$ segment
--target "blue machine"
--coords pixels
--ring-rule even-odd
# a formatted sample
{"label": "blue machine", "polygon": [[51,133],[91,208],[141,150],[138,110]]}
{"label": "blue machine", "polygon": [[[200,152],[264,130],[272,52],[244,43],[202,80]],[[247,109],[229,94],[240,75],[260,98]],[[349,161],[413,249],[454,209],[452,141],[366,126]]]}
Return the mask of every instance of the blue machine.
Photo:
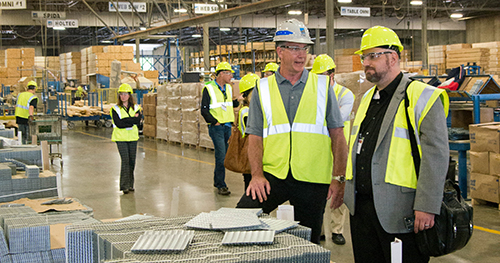
{"label": "blue machine", "polygon": [[476,64],[476,62],[473,62],[472,65],[468,61],[467,65],[462,65],[466,71],[467,73],[467,75],[480,75],[481,73],[481,67]]}

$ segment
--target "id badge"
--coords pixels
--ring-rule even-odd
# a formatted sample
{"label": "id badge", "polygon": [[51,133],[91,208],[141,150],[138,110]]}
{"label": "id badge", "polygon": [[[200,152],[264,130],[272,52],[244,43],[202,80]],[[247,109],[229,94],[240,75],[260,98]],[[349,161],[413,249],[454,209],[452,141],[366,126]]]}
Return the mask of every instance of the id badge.
{"label": "id badge", "polygon": [[360,154],[361,152],[362,146],[364,139],[363,137],[359,136],[357,146],[357,154]]}
{"label": "id badge", "polygon": [[227,109],[226,105],[223,105],[221,106],[222,110],[226,111]]}

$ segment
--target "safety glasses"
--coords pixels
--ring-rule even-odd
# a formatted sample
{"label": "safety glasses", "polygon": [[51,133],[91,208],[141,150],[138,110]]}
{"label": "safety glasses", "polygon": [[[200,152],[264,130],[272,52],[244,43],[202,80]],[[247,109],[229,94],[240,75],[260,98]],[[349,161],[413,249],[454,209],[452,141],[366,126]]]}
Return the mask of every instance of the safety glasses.
{"label": "safety glasses", "polygon": [[284,48],[289,50],[293,53],[298,53],[303,52],[308,53],[309,51],[309,46],[304,47],[294,46],[281,46],[279,47]]}
{"label": "safety glasses", "polygon": [[383,52],[374,52],[366,54],[364,54],[360,55],[361,61],[362,63],[365,60],[374,60],[385,54],[390,54],[394,52],[395,51],[385,51]]}

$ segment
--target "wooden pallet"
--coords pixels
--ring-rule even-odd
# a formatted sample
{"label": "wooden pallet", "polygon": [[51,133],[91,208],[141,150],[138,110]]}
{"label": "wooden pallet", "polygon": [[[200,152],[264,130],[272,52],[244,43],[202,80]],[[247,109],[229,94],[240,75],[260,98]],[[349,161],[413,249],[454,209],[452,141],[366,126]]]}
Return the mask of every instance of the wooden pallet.
{"label": "wooden pallet", "polygon": [[471,204],[474,205],[479,205],[494,206],[498,208],[499,211],[500,209],[500,204],[497,203],[484,200],[475,198],[474,198],[472,199],[471,200]]}

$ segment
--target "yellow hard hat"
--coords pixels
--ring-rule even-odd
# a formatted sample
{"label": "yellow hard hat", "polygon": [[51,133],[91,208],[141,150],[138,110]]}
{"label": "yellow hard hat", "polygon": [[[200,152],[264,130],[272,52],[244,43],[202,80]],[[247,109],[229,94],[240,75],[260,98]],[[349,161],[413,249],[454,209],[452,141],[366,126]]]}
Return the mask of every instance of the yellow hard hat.
{"label": "yellow hard hat", "polygon": [[262,70],[263,74],[265,72],[276,72],[278,70],[279,66],[279,65],[273,62],[267,64],[266,65],[263,71]]}
{"label": "yellow hard hat", "polygon": [[380,26],[374,26],[365,31],[362,37],[361,43],[360,50],[356,51],[355,54],[362,54],[364,50],[382,46],[396,46],[399,48],[399,52],[403,52],[403,47],[397,34],[393,30],[386,27]]}
{"label": "yellow hard hat", "polygon": [[30,86],[35,86],[33,87],[38,88],[38,86],[36,82],[37,81],[32,81],[34,80],[30,81],[29,81],[27,85],[27,86],[29,90]]}
{"label": "yellow hard hat", "polygon": [[242,93],[253,88],[257,85],[257,81],[261,80],[259,79],[261,78],[257,75],[252,73],[250,73],[241,78],[241,79],[239,83],[239,89],[240,93]]}
{"label": "yellow hard hat", "polygon": [[336,68],[336,66],[333,60],[329,55],[325,54],[321,54],[315,58],[311,72],[317,74],[321,74],[329,70]]}
{"label": "yellow hard hat", "polygon": [[125,83],[124,83],[120,85],[118,91],[119,93],[124,92],[133,93],[133,89],[132,88],[129,84]]}
{"label": "yellow hard hat", "polygon": [[231,73],[235,73],[234,72],[232,69],[231,65],[227,62],[222,62],[218,64],[215,71],[217,72],[222,71],[230,71]]}

